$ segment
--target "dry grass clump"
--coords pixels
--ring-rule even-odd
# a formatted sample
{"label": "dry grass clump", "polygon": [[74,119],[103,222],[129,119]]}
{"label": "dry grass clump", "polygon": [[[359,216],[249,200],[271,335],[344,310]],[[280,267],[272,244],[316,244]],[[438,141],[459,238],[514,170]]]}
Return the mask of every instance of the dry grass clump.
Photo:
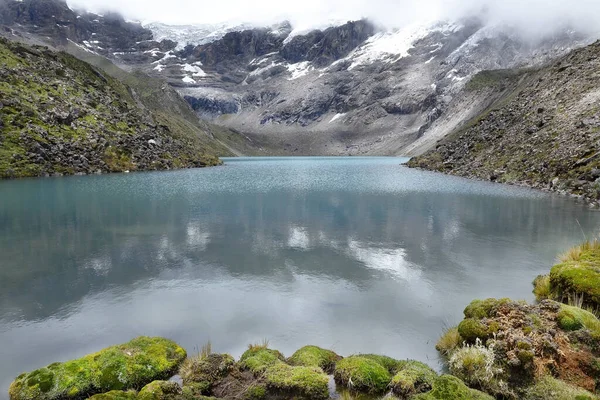
{"label": "dry grass clump", "polygon": [[438,341],[436,345],[436,350],[440,352],[444,356],[449,357],[452,352],[460,346],[463,340],[458,331],[458,327],[452,327],[447,329],[446,329]]}
{"label": "dry grass clump", "polygon": [[589,240],[580,245],[572,247],[564,253],[559,256],[559,260],[564,263],[564,262],[575,261],[580,261],[584,253],[591,251],[600,251],[600,242],[597,238],[591,241]]}

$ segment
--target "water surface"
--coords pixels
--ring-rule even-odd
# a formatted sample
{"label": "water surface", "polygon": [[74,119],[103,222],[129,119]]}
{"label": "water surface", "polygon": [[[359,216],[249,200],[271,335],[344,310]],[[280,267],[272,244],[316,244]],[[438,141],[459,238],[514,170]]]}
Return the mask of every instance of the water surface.
{"label": "water surface", "polygon": [[173,339],[192,352],[210,339],[214,350],[240,356],[247,344],[267,339],[287,356],[304,344],[316,344],[342,353],[372,352],[425,361],[436,367],[438,360],[433,345],[444,328],[459,322],[464,306],[476,297],[502,297],[531,300],[531,279],[548,271],[559,252],[599,231],[600,214],[572,200],[522,188],[473,181],[400,167],[401,158],[243,158],[227,160],[223,167],[179,171],[0,182],[0,398],[5,398],[9,383],[17,374],[58,361],[68,360],[139,335],[157,335]]}

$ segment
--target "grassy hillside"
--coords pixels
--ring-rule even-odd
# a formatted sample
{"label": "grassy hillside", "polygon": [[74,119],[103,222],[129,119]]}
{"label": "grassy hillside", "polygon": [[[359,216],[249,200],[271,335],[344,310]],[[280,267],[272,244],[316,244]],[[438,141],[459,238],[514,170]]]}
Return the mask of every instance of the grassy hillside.
{"label": "grassy hillside", "polygon": [[219,164],[217,154],[229,155],[228,150],[213,139],[199,124],[194,124],[193,112],[173,91],[160,83],[135,74],[128,74],[115,68],[113,75],[63,52],[53,52],[43,47],[29,46],[0,39],[0,177],[7,178],[67,174],[198,167]]}
{"label": "grassy hillside", "polygon": [[466,90],[479,90],[483,87],[496,86],[500,89],[508,85],[514,87],[512,91],[471,122],[438,143],[435,149],[410,161],[408,165],[463,176],[507,183],[524,184],[529,186],[582,196],[596,203],[600,198],[600,79],[600,41],[585,48],[576,50],[547,67],[537,70],[484,72],[474,77]]}

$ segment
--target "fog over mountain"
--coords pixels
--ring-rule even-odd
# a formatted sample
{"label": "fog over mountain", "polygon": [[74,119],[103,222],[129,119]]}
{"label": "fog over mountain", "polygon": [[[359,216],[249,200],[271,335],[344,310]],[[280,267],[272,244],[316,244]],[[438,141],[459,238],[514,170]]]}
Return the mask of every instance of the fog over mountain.
{"label": "fog over mountain", "polygon": [[560,27],[571,26],[580,30],[595,30],[600,24],[600,2],[593,0],[575,0],[571,1],[555,0],[355,0],[310,0],[290,2],[283,2],[275,0],[261,0],[249,2],[244,0],[231,0],[216,2],[181,0],[162,1],[156,0],[69,0],[71,6],[98,12],[109,10],[119,11],[128,18],[146,21],[157,21],[173,24],[197,24],[227,22],[241,22],[262,25],[288,19],[296,29],[319,28],[333,21],[344,21],[368,18],[376,23],[389,27],[400,27],[410,22],[426,20],[454,19],[466,16],[479,16],[489,22],[513,25],[528,35],[545,35]]}

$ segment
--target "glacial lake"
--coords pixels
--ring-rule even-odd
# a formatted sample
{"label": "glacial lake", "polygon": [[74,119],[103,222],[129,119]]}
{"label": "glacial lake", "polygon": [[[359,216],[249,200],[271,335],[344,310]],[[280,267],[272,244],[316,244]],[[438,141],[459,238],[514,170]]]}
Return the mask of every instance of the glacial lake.
{"label": "glacial lake", "polygon": [[227,158],[224,166],[205,169],[11,181],[0,181],[0,398],[6,399],[9,384],[19,373],[80,356],[142,335],[170,337],[193,353],[210,339],[213,349],[239,357],[248,344],[268,339],[271,346],[289,355],[305,344],[316,344],[345,355],[362,352],[381,353],[398,358],[414,358],[440,368],[434,345],[443,329],[460,322],[463,308],[474,298],[500,297],[533,300],[531,282],[537,274],[547,273],[560,252],[600,231],[600,214],[571,199],[522,188],[479,182],[401,167],[404,158]]}

